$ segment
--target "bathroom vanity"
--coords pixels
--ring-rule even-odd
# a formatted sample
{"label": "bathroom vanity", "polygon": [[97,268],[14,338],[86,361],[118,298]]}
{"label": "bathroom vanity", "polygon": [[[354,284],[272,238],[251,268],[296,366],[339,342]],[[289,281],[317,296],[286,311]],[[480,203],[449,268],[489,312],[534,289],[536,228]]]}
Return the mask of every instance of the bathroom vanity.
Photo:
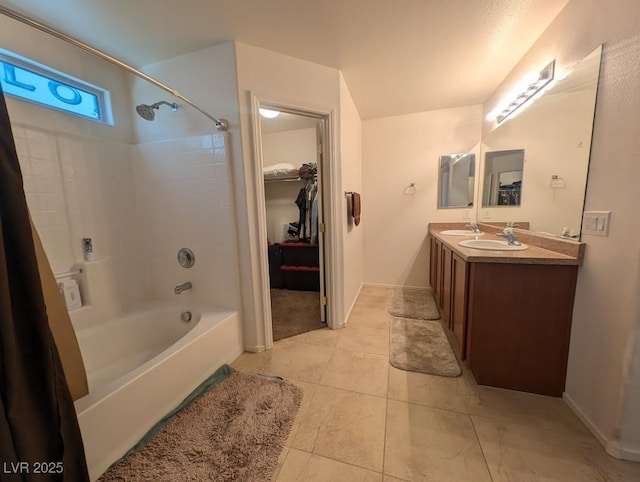
{"label": "bathroom vanity", "polygon": [[[519,240],[527,243],[528,249],[519,251],[500,251],[465,248],[459,242],[473,237],[447,236],[441,231],[464,226],[451,224],[430,224],[429,229],[430,257],[430,282],[445,325],[453,336],[458,354],[471,370],[478,384],[561,397],[564,389],[574,297],[578,269],[584,253],[584,243],[543,237],[524,231],[517,233]],[[483,239],[501,239],[494,235],[502,230],[494,226],[482,224]]]}

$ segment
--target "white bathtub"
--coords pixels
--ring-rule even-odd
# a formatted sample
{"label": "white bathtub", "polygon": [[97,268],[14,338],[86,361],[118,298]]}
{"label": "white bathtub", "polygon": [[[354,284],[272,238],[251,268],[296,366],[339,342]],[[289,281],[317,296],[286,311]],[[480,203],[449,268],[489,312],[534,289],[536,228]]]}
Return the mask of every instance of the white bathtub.
{"label": "white bathtub", "polygon": [[[243,352],[241,323],[237,312],[213,307],[192,307],[166,302],[154,302],[140,307],[121,318],[98,324],[73,321],[87,372],[90,394],[74,402],[83,438],[91,479],[95,480],[143,436],[149,429],[221,365],[232,361]],[[192,313],[192,321],[186,323],[181,320],[181,313],[186,310]]]}

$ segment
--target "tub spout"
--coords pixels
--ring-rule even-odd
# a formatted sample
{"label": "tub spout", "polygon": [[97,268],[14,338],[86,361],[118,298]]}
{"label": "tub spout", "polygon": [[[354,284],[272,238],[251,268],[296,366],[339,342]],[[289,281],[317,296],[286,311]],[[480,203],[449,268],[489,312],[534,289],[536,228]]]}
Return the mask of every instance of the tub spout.
{"label": "tub spout", "polygon": [[174,291],[176,295],[181,294],[182,292],[187,290],[192,289],[192,284],[191,282],[187,282],[185,283],[184,283],[175,287]]}

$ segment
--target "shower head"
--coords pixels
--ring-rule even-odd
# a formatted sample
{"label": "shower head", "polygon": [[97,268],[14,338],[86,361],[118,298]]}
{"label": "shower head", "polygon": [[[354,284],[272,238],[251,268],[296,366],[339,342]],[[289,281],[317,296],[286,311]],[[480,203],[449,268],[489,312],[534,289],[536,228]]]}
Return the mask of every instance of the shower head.
{"label": "shower head", "polygon": [[173,112],[177,111],[178,107],[176,103],[171,103],[164,101],[160,101],[151,105],[141,104],[136,106],[136,112],[144,119],[148,121],[153,121],[155,118],[155,114],[154,109],[159,109],[160,105],[166,105],[170,106]]}

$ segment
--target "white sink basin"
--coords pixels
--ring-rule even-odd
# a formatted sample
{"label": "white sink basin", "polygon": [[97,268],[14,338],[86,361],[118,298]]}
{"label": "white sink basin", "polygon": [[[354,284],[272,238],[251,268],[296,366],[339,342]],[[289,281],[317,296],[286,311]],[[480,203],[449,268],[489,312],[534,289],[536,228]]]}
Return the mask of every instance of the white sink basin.
{"label": "white sink basin", "polygon": [[441,232],[440,234],[448,235],[453,236],[478,236],[486,234],[482,232],[478,233],[474,233],[473,231],[469,230],[457,230],[453,229],[455,230],[446,230]]}
{"label": "white sink basin", "polygon": [[524,244],[516,245],[509,245],[507,241],[498,240],[476,239],[471,240],[464,240],[459,242],[459,245],[464,247],[485,250],[512,251],[517,251],[524,250],[528,249],[528,246]]}

